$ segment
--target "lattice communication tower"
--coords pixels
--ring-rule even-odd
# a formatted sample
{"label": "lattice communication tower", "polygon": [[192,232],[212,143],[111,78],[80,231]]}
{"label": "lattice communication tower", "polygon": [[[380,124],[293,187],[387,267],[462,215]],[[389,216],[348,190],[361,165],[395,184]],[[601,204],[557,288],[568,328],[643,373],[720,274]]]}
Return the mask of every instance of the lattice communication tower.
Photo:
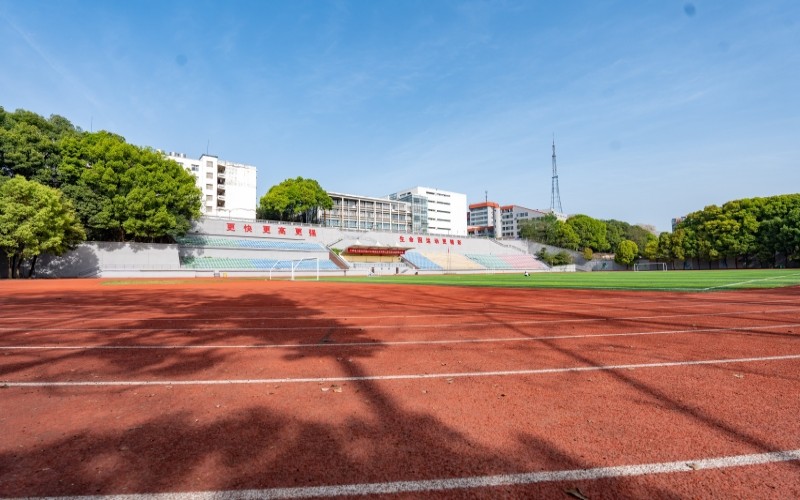
{"label": "lattice communication tower", "polygon": [[557,170],[555,146],[554,140],[553,138],[552,151],[552,174],[550,212],[563,213],[559,190],[558,175]]}

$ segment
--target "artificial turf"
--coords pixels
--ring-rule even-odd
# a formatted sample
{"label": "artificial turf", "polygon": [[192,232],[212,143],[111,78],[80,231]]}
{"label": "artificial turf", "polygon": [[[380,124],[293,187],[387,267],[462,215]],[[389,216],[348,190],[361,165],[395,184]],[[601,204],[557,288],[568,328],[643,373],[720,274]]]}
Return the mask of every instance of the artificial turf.
{"label": "artificial turf", "polygon": [[765,269],[761,270],[728,270],[609,272],[539,273],[531,273],[529,277],[524,276],[522,272],[511,274],[455,274],[433,275],[390,275],[365,277],[333,278],[324,279],[334,281],[465,286],[598,289],[678,291],[707,291],[758,288],[773,288],[800,285],[800,269]]}

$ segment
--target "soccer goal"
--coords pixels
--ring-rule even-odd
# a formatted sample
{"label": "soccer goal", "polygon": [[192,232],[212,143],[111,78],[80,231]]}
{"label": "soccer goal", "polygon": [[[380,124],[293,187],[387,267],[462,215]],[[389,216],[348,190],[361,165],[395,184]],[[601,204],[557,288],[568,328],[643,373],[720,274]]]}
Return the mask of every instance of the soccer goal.
{"label": "soccer goal", "polygon": [[312,258],[305,258],[297,260],[280,260],[275,262],[269,270],[269,280],[272,280],[273,275],[273,271],[278,272],[284,271],[282,272],[290,271],[290,280],[294,281],[296,272],[310,273],[315,276],[317,281],[319,281],[319,276],[320,260],[317,256]]}
{"label": "soccer goal", "polygon": [[633,270],[636,271],[667,271],[667,264],[662,262],[650,262],[648,263],[635,263]]}

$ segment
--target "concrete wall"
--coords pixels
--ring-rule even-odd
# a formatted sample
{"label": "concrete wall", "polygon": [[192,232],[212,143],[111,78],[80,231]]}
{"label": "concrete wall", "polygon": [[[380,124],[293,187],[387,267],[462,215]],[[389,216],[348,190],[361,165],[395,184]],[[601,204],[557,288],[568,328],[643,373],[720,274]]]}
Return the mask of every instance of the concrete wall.
{"label": "concrete wall", "polygon": [[89,242],[81,245],[74,250],[58,257],[47,255],[42,256],[36,264],[35,277],[42,278],[67,278],[104,276],[106,271],[180,271],[178,245],[139,243]]}

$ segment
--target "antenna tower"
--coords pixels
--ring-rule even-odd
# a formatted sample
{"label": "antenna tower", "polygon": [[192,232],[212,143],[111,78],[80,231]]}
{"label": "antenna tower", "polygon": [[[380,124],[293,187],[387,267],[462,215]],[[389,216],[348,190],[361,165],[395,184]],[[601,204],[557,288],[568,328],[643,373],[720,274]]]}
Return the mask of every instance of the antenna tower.
{"label": "antenna tower", "polygon": [[563,213],[559,190],[558,175],[557,170],[554,138],[553,137],[552,152],[552,175],[551,194],[550,211],[552,212]]}

